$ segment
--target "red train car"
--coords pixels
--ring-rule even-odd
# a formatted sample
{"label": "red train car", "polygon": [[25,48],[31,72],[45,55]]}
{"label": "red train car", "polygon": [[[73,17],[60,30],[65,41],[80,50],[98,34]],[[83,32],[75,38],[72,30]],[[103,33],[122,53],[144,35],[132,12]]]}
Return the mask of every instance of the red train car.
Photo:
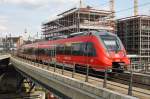
{"label": "red train car", "polygon": [[115,34],[107,32],[92,31],[90,32],[84,33],[84,32],[77,36],[73,35],[65,39],[52,40],[48,41],[41,42],[25,45],[21,48],[19,52],[22,57],[26,57],[30,59],[35,60],[41,61],[47,63],[56,61],[55,62],[58,64],[64,64],[68,66],[73,66],[71,65],[75,64],[75,66],[85,66],[89,65],[93,70],[99,71],[103,71],[107,69],[110,70],[114,69],[119,69],[124,70],[130,63],[130,61],[126,54],[125,47],[124,49],[123,45],[120,40]]}

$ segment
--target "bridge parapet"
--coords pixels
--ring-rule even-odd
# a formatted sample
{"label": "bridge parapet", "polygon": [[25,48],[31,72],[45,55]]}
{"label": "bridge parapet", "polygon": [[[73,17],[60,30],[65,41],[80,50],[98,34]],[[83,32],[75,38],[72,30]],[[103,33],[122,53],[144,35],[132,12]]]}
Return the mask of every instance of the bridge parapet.
{"label": "bridge parapet", "polygon": [[5,59],[10,58],[11,55],[9,54],[0,54],[0,60],[1,60]]}
{"label": "bridge parapet", "polygon": [[12,57],[11,57],[10,61],[17,69],[23,72],[32,78],[40,82],[48,87],[52,88],[73,99],[137,99],[137,98],[112,91],[111,90],[100,87],[97,87],[93,85],[79,80],[62,75],[45,69],[43,69],[39,67],[23,62],[16,59]]}

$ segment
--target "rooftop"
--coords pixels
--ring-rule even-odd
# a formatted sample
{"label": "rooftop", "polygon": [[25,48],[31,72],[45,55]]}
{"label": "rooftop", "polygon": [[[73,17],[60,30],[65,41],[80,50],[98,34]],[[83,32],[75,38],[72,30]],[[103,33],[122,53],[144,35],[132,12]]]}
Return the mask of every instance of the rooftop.
{"label": "rooftop", "polygon": [[119,19],[118,20],[118,21],[122,21],[127,20],[139,18],[150,18],[150,16],[146,15],[138,15],[136,16],[132,16]]}
{"label": "rooftop", "polygon": [[66,15],[80,11],[81,12],[87,12],[90,13],[88,12],[97,13],[101,14],[102,13],[107,14],[111,14],[113,12],[105,10],[101,10],[95,9],[91,7],[87,7],[85,8],[73,8],[66,11],[58,15],[59,16],[63,15],[62,16]]}
{"label": "rooftop", "polygon": [[47,25],[46,24],[51,22],[54,21],[58,20],[66,16],[68,16],[74,13],[78,13],[79,12],[83,14],[87,14],[91,13],[89,14],[99,15],[105,17],[107,17],[112,14],[112,12],[107,10],[103,10],[95,9],[91,7],[87,6],[89,7],[83,8],[72,8],[64,12],[57,15],[56,17],[46,21],[47,22],[43,22],[43,25]]}

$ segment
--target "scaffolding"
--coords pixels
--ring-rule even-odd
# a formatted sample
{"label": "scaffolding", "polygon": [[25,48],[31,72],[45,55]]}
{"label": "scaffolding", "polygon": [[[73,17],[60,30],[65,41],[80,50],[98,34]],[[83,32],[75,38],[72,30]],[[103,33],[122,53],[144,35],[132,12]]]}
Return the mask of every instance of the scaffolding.
{"label": "scaffolding", "polygon": [[54,36],[69,35],[71,33],[84,31],[93,30],[102,30],[111,31],[115,31],[115,22],[112,17],[112,12],[110,11],[102,10],[92,9],[94,8],[87,6],[89,7],[83,8],[73,8],[58,15],[58,18],[55,19],[44,23],[42,25],[42,31],[45,36],[46,39],[49,39]]}
{"label": "scaffolding", "polygon": [[138,16],[134,16],[121,19],[117,20],[117,33],[120,38],[122,41],[128,53],[128,54],[132,54],[140,56],[138,57],[140,58],[136,61],[146,62],[150,62],[150,16],[142,15],[136,15]]}

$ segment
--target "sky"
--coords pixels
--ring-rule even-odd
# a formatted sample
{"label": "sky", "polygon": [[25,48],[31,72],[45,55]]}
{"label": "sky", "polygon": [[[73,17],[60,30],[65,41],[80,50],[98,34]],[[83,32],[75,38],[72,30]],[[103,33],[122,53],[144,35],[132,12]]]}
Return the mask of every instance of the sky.
{"label": "sky", "polygon": [[[10,34],[13,36],[29,36],[29,33],[33,38],[37,33],[41,34],[41,27],[42,23],[55,18],[57,14],[58,14],[68,9],[79,6],[79,0],[0,0],[0,38],[1,36],[5,37],[5,36]],[[121,10],[131,8],[133,7],[133,1],[135,0],[115,0],[115,4],[116,18],[121,18],[134,15],[133,14],[133,9],[128,10],[121,12],[119,11]],[[85,5],[89,5],[95,8],[109,10],[109,0],[83,0],[84,4]],[[138,0],[139,4],[139,14],[150,15],[150,0]],[[27,30],[28,34],[26,34],[24,33],[25,29]]]}

